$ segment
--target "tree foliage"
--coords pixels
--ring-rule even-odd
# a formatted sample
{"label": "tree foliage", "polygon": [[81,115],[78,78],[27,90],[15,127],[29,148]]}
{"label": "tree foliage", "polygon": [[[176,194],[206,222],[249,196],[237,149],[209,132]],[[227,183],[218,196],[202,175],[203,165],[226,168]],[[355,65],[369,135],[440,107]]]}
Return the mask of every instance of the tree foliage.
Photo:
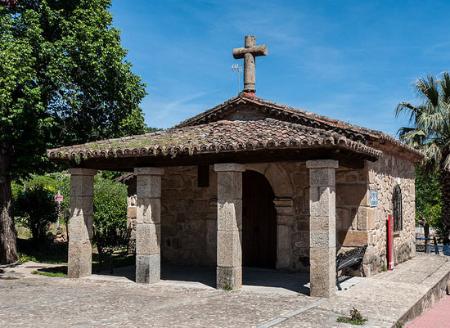
{"label": "tree foliage", "polygon": [[440,189],[439,174],[431,174],[422,168],[418,167],[416,171],[416,219],[426,221],[429,225],[442,230],[441,214],[442,210],[442,201]]}
{"label": "tree foliage", "polygon": [[421,150],[426,156],[426,164],[428,169],[446,170],[450,171],[450,73],[444,73],[441,80],[437,80],[433,76],[429,76],[425,79],[419,79],[416,84],[417,93],[423,102],[417,106],[407,102],[403,102],[398,105],[396,112],[397,115],[405,111],[409,116],[409,122],[411,126],[401,128],[399,131],[400,138],[412,146]]}
{"label": "tree foliage", "polygon": [[12,179],[28,176],[32,172],[42,172],[52,167],[44,154],[47,148],[145,132],[144,120],[139,104],[145,94],[145,88],[140,78],[131,71],[131,65],[126,59],[126,51],[121,47],[119,31],[112,26],[112,17],[108,10],[112,0],[25,0],[11,1],[2,0],[0,4],[0,263],[15,261],[14,248],[15,240],[10,208],[11,200],[10,184]]}
{"label": "tree foliage", "polygon": [[110,179],[105,178],[101,175],[95,177],[94,190],[94,240],[101,255],[103,249],[127,245],[128,236],[127,225],[127,189],[125,185]]}
{"label": "tree foliage", "polygon": [[[416,84],[416,89],[418,94],[422,101],[418,106],[407,102],[403,102],[398,105],[396,113],[408,113],[410,126],[401,128],[399,131],[400,138],[410,145],[422,151],[426,157],[424,164],[425,171],[432,176],[438,174],[439,178],[439,185],[441,192],[441,204],[442,208],[441,212],[442,224],[445,229],[445,239],[447,239],[450,228],[450,74],[445,72],[440,80],[436,79],[432,76],[418,80]],[[439,206],[431,206],[428,210],[433,210],[434,214],[438,212]],[[424,210],[424,207],[418,210]]]}
{"label": "tree foliage", "polygon": [[[61,216],[66,222],[69,218],[70,196],[70,178],[68,173],[62,172],[42,175],[33,175],[28,179],[13,183],[14,202],[17,214],[31,231],[33,236],[38,240],[45,238],[48,224],[56,221],[57,208],[53,197],[59,192],[65,197],[61,205]],[[127,227],[127,189],[125,185],[110,178],[108,174],[101,172],[94,178],[94,242],[101,248],[112,248],[119,246],[127,245],[128,232]]]}

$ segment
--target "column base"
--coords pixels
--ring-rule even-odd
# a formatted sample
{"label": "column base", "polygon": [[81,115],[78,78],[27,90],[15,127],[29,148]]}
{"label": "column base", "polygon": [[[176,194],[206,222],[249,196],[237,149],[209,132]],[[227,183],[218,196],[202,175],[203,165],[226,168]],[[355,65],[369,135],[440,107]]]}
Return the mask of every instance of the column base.
{"label": "column base", "polygon": [[92,273],[92,247],[90,241],[77,241],[69,240],[68,261],[68,278],[78,278],[91,275]]}
{"label": "column base", "polygon": [[153,255],[136,255],[136,283],[155,283],[160,281],[160,254],[155,254]]}
{"label": "column base", "polygon": [[242,288],[242,267],[217,267],[217,288],[225,290],[234,290]]}

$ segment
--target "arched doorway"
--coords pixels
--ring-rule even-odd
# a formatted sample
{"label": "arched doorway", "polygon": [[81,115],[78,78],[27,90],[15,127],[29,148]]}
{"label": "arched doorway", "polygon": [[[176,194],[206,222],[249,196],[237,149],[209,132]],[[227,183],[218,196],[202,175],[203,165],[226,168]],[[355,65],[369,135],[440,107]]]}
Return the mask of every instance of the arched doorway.
{"label": "arched doorway", "polygon": [[274,203],[274,193],[271,186],[263,174],[253,171],[247,171],[243,173],[243,198],[242,221],[242,231],[243,265],[252,267],[275,268],[276,262],[276,242],[277,234],[276,213]]}

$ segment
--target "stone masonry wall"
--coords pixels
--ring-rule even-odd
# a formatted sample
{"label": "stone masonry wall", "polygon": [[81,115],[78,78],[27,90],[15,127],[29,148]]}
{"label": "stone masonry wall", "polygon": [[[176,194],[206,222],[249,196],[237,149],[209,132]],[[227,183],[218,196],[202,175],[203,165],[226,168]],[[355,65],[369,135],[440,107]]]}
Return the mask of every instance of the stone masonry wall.
{"label": "stone masonry wall", "polygon": [[403,229],[399,232],[394,234],[394,258],[396,264],[407,260],[415,255],[415,167],[413,163],[407,160],[388,154],[386,154],[375,163],[367,162],[368,180],[369,190],[374,189],[378,191],[378,207],[368,211],[368,220],[371,222],[368,236],[369,246],[364,261],[364,270],[367,275],[373,274],[386,269],[387,265],[386,260],[386,219],[389,214],[392,214],[393,207],[392,198],[394,187],[399,184],[402,192],[403,224]]}
{"label": "stone masonry wall", "polygon": [[198,187],[197,180],[197,166],[173,167],[165,168],[165,173],[162,180],[162,194],[161,198],[162,206],[161,210],[162,224],[161,243],[163,262],[185,265],[216,265],[216,240],[217,184],[216,175],[210,166],[210,179],[208,187]]}
{"label": "stone masonry wall", "polygon": [[[407,161],[387,155],[375,163],[367,162],[363,169],[352,169],[341,167],[336,171],[336,208],[337,250],[341,252],[356,246],[369,245],[364,261],[364,272],[367,276],[380,271],[386,266],[386,234],[385,219],[392,210],[392,193],[395,183],[399,182],[402,189],[403,199],[403,230],[395,238],[395,250],[396,262],[401,262],[414,255],[414,226],[415,206],[414,165]],[[197,187],[197,166],[165,168],[165,173],[162,179],[161,215],[162,219],[161,252],[163,261],[177,264],[216,265],[217,229],[217,176],[211,165],[209,187]],[[275,206],[277,213],[277,268],[293,271],[309,271],[309,172],[304,163],[287,162],[269,163],[247,164],[246,168],[263,174],[268,180],[275,194]],[[368,197],[370,188],[378,190],[379,200],[378,208],[370,208]]]}

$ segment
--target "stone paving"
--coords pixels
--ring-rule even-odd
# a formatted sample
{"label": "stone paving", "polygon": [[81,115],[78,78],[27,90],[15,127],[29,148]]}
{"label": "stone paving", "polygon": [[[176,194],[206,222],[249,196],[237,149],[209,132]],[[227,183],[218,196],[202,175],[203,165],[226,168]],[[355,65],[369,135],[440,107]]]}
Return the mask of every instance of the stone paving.
{"label": "stone paving", "polygon": [[450,270],[450,263],[445,256],[418,256],[412,260],[400,265],[392,272],[385,272],[370,278],[360,279],[350,288],[338,292],[336,296],[330,299],[315,298],[280,288],[245,286],[242,290],[230,292],[216,290],[208,286],[178,283],[167,281],[151,285],[136,284],[126,279],[113,281],[96,276],[90,279],[49,278],[29,274],[25,268],[7,269],[0,277],[0,327],[184,327],[352,327],[336,322],[338,316],[347,314],[354,305],[368,320],[365,327],[392,327],[398,320],[407,321],[428,307],[443,294]]}

